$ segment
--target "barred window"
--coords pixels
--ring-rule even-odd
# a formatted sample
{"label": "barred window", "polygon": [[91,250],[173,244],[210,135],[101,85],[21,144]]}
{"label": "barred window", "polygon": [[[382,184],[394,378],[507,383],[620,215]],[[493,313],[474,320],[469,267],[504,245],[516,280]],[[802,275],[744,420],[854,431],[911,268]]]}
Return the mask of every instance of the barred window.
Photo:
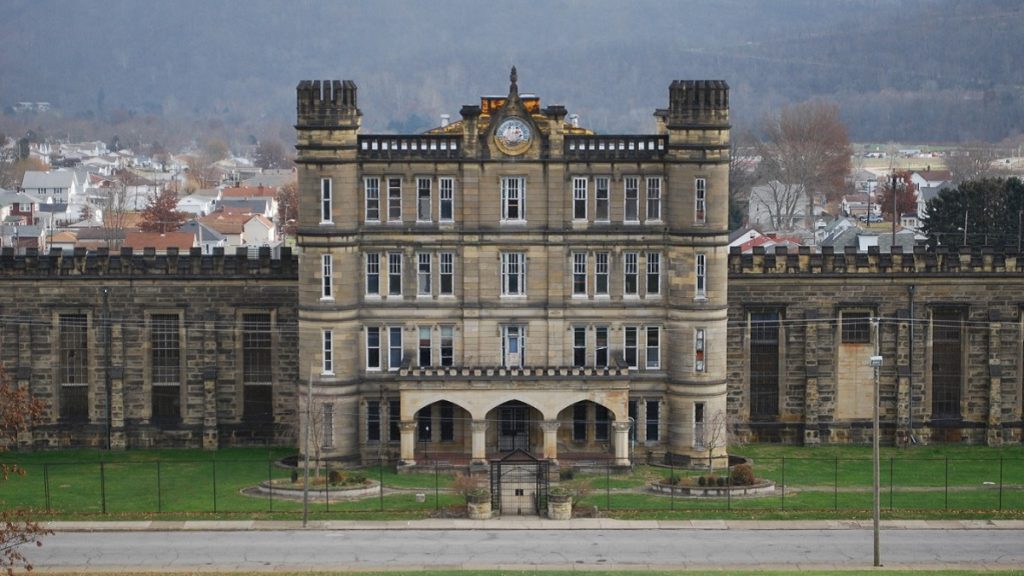
{"label": "barred window", "polygon": [[242,335],[243,415],[246,420],[252,422],[267,422],[273,420],[272,385],[272,348],[271,315],[267,313],[247,313],[242,315]]}
{"label": "barred window", "polygon": [[179,317],[175,314],[158,314],[150,317],[152,421],[156,422],[166,422],[179,420],[181,416],[180,389],[180,354]]}
{"label": "barred window", "polygon": [[334,407],[333,403],[324,403],[322,406],[322,416],[323,424],[322,428],[323,432],[322,443],[322,448],[328,449],[334,447]]}
{"label": "barred window", "polygon": [[842,314],[842,333],[841,337],[843,343],[868,343],[871,341],[870,332],[871,314],[868,312],[860,312],[844,311]]}
{"label": "barred window", "polygon": [[780,313],[776,312],[761,312],[750,314],[750,348],[749,352],[750,364],[750,418],[755,419],[770,419],[778,416],[779,404]]}
{"label": "barred window", "polygon": [[60,394],[60,415],[62,420],[71,421],[88,420],[88,317],[83,314],[62,314],[59,318],[59,344],[60,354],[58,371],[61,385]]}

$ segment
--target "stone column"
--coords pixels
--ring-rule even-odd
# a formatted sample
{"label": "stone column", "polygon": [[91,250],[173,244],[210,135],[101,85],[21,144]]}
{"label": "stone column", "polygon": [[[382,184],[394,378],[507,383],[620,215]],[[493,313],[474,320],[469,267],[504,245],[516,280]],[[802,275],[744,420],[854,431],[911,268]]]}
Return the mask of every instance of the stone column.
{"label": "stone column", "polygon": [[540,425],[543,432],[543,458],[549,460],[553,463],[557,463],[557,434],[560,424],[559,420],[547,420],[541,422]]}
{"label": "stone column", "polygon": [[629,451],[629,442],[628,435],[630,428],[630,423],[627,421],[623,422],[617,421],[612,423],[613,429],[613,438],[615,457],[615,466],[630,466]]}
{"label": "stone column", "polygon": [[[26,390],[30,398],[34,398],[31,389],[31,375],[32,371],[30,367],[26,366],[20,366],[16,369],[17,389]],[[28,428],[18,433],[17,441],[18,445],[25,447],[31,447],[33,443],[33,435],[32,430],[38,422],[30,422]]]}
{"label": "stone column", "polygon": [[400,427],[400,464],[406,466],[411,466],[416,464],[414,453],[415,442],[416,420],[411,421],[401,421],[399,425]]}
{"label": "stone column", "polygon": [[911,344],[909,336],[909,311],[900,314],[901,318],[897,328],[896,359],[897,386],[896,391],[896,428],[894,441],[897,446],[908,446],[912,432],[910,425],[910,378],[912,368],[909,361]]}
{"label": "stone column", "polygon": [[1002,385],[1002,373],[999,355],[999,344],[1001,340],[1001,325],[997,312],[993,312],[990,319],[988,341],[989,387],[989,399],[986,441],[989,446],[1002,446],[1003,438],[1001,421],[1002,397],[1001,391]]}
{"label": "stone column", "polygon": [[214,365],[213,367],[208,367],[203,370],[203,390],[204,394],[203,411],[203,431],[202,444],[204,449],[209,450],[216,450],[219,446],[218,418],[216,400],[216,391],[217,369]]}
{"label": "stone column", "polygon": [[804,351],[805,385],[804,428],[804,445],[819,445],[821,441],[819,431],[819,390],[817,348],[817,322],[818,314],[814,311],[807,311],[805,317],[808,321],[805,328]]}
{"label": "stone column", "polygon": [[[486,464],[486,440],[487,420],[473,420],[471,423],[471,465],[479,465]],[[404,434],[403,436],[403,448],[404,446]]]}
{"label": "stone column", "polygon": [[109,326],[111,341],[108,345],[110,353],[110,413],[110,450],[124,450],[126,446],[125,420],[124,383],[124,368],[125,360],[121,351],[124,350],[122,326],[118,322]]}

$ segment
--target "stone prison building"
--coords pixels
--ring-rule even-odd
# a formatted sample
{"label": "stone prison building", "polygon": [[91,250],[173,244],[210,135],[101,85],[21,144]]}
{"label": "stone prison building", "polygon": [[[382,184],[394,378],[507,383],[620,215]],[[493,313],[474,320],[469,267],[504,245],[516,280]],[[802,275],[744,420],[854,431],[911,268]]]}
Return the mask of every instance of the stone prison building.
{"label": "stone prison building", "polygon": [[649,134],[601,136],[563,108],[519,91],[515,68],[506,93],[463,106],[458,119],[421,134],[362,134],[356,86],[352,81],[302,81],[297,88],[297,154],[300,211],[296,252],[215,254],[142,251],[0,254],[1,357],[8,379],[45,403],[45,413],[20,440],[27,447],[215,447],[271,443],[304,446],[306,430],[317,452],[341,462],[371,462],[383,457],[406,468],[439,460],[477,466],[521,449],[543,461],[682,462],[725,459],[727,438],[805,444],[869,441],[873,376],[867,357],[880,353],[882,434],[885,442],[1021,442],[1024,259],[1014,252],[976,249],[881,253],[728,252],[729,87],[722,81],[672,81],[666,108],[654,111],[656,130]]}

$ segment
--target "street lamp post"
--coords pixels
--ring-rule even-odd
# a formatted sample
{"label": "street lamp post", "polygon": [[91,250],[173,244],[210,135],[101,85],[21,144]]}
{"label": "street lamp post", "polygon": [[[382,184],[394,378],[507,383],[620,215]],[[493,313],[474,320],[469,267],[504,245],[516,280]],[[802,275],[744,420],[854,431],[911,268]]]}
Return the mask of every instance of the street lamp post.
{"label": "street lamp post", "polygon": [[[873,369],[874,373],[873,398],[873,423],[872,446],[873,476],[873,558],[875,567],[881,566],[880,557],[880,478],[879,435],[879,404],[880,400],[879,383],[879,369],[882,364],[882,356],[876,355],[870,357],[870,365]],[[875,327],[877,347],[877,323]]]}

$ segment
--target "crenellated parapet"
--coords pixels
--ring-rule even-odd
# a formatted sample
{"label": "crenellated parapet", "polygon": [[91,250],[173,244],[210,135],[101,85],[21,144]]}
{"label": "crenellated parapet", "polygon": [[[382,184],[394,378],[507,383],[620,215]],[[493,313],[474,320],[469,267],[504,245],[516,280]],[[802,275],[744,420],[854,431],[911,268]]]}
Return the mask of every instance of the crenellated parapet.
{"label": "crenellated parapet", "polygon": [[141,276],[186,278],[191,277],[208,279],[212,277],[257,277],[271,279],[296,280],[298,276],[298,259],[287,246],[280,249],[280,258],[273,258],[269,247],[260,247],[257,258],[250,258],[246,247],[239,247],[233,255],[225,254],[223,248],[215,248],[212,255],[202,254],[201,248],[193,248],[187,253],[180,253],[177,248],[168,248],[165,253],[157,254],[155,248],[146,248],[140,253],[124,247],[119,252],[111,253],[105,247],[93,252],[77,247],[72,254],[55,248],[45,255],[31,248],[23,255],[15,255],[13,248],[4,248],[0,254],[0,278],[11,280],[22,278],[31,280],[49,277],[75,277],[80,278],[99,277],[137,278]]}
{"label": "crenellated parapet", "polygon": [[1015,249],[990,247],[952,247],[941,246],[933,250],[920,246],[914,248],[913,252],[906,252],[899,246],[894,246],[891,252],[881,252],[878,247],[870,247],[867,253],[856,251],[855,247],[847,247],[843,252],[835,252],[832,247],[822,247],[820,252],[812,252],[810,247],[802,246],[793,252],[786,247],[776,247],[771,252],[756,246],[751,253],[741,253],[738,247],[732,248],[729,255],[729,272],[731,277],[747,277],[755,275],[844,275],[867,274],[905,275],[935,274],[939,275],[960,274],[1024,274],[1024,257]]}
{"label": "crenellated parapet", "polygon": [[669,129],[680,128],[714,126],[728,127],[729,119],[729,86],[724,80],[676,80],[670,84],[669,109],[657,111]]}
{"label": "crenellated parapet", "polygon": [[297,89],[297,119],[299,128],[357,128],[361,114],[357,106],[357,87],[352,80],[304,80],[299,83]]}

